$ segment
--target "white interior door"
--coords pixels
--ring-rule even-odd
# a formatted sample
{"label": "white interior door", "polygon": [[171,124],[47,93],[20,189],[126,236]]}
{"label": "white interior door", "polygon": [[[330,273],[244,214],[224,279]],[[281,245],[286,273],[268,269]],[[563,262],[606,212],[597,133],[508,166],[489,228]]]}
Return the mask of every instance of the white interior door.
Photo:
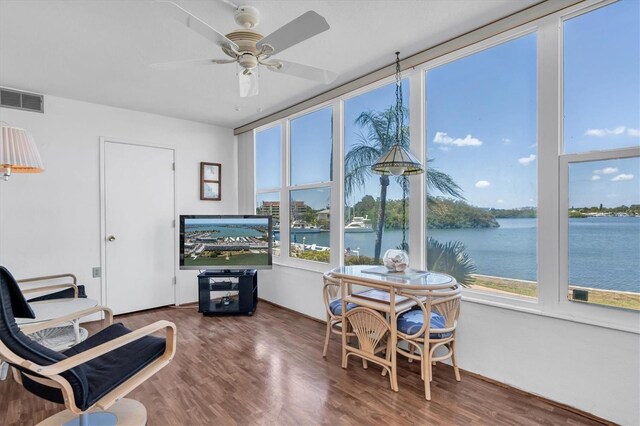
{"label": "white interior door", "polygon": [[104,219],[105,253],[104,262],[105,304],[117,314],[175,304],[174,279],[175,274],[174,253],[175,248],[174,239],[175,214],[174,205],[174,149],[163,148],[108,141],[104,141],[103,173],[104,179]]}

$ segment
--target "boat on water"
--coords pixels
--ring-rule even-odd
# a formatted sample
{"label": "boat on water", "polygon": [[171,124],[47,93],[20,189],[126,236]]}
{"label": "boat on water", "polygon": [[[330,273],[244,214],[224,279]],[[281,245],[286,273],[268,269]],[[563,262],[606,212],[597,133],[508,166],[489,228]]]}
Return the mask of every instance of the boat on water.
{"label": "boat on water", "polygon": [[303,221],[294,221],[292,224],[291,228],[291,232],[296,233],[318,233],[321,231],[320,228],[314,225],[309,224]]}
{"label": "boat on water", "polygon": [[370,220],[368,216],[362,217],[358,217],[354,216],[351,221],[345,227],[345,232],[354,233],[368,233],[373,232],[372,225],[371,227]]}

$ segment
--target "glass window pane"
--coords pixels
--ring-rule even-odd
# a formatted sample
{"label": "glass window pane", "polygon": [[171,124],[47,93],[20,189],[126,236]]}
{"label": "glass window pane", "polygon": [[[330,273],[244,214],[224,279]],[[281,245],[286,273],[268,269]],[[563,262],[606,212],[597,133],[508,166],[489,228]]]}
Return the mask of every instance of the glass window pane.
{"label": "glass window pane", "polygon": [[426,95],[428,168],[426,173],[427,189],[427,269],[451,274],[460,282],[481,290],[537,298],[537,221],[536,217],[537,175],[537,36],[533,33],[427,71]]}
{"label": "glass window pane", "polygon": [[[345,174],[345,228],[344,232],[345,264],[380,264],[386,250],[400,248],[403,241],[403,223],[405,224],[406,241],[408,239],[408,220],[409,202],[408,193],[403,198],[403,182],[407,181],[404,177],[386,176],[371,173],[370,167],[396,143],[395,107],[396,103],[395,82],[349,99],[344,102]],[[405,78],[402,83],[402,93],[404,110],[401,119],[403,134],[402,143],[407,148],[409,144],[409,81]],[[403,205],[406,210],[406,220],[403,222]],[[378,222],[383,222],[384,226],[378,226]]]}
{"label": "glass window pane", "polygon": [[281,162],[281,125],[279,125],[262,131],[256,132],[255,141],[255,174],[256,190],[262,189],[279,188],[281,184],[282,169]]}
{"label": "glass window pane", "polygon": [[564,24],[564,153],[573,153],[636,146],[640,144],[640,60],[640,2],[636,0],[623,0],[568,20]]}
{"label": "glass window pane", "polygon": [[256,195],[256,215],[272,215],[272,220],[273,231],[272,238],[272,256],[280,256],[280,192],[271,192],[269,193],[260,193]]}
{"label": "glass window pane", "polygon": [[568,239],[569,259],[569,289],[568,296],[570,300],[640,310],[640,158],[630,158],[569,164],[569,235]]}
{"label": "glass window pane", "polygon": [[290,144],[291,164],[290,177],[291,185],[297,185],[328,182],[332,180],[331,168],[332,164],[332,108],[328,107],[305,115],[290,121]]}
{"label": "glass window pane", "polygon": [[330,243],[330,198],[331,192],[329,187],[307,189],[290,191],[290,257],[321,262],[329,263]]}

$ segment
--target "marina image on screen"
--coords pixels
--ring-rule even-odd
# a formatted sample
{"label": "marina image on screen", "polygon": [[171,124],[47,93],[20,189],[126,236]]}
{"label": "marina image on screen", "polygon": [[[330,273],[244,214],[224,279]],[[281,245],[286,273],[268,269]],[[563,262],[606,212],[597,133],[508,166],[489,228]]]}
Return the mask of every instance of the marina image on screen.
{"label": "marina image on screen", "polygon": [[270,250],[269,217],[232,217],[226,218],[214,217],[184,217],[181,224],[182,240],[181,267],[188,268],[218,268],[222,269],[249,266],[254,267],[271,266]]}

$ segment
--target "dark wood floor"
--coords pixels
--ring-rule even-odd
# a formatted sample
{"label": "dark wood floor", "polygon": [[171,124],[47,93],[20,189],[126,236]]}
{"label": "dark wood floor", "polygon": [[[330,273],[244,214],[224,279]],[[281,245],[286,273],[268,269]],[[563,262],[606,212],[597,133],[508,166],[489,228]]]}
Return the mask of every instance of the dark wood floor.
{"label": "dark wood floor", "polygon": [[[463,372],[461,383],[456,382],[451,368],[440,364],[435,368],[432,386],[433,401],[424,400],[418,365],[399,360],[399,394],[391,391],[388,378],[380,376],[379,368],[371,365],[366,371],[356,358],[351,359],[348,370],[340,368],[340,345],[338,336],[333,337],[327,359],[321,357],[325,325],[261,301],[254,317],[203,317],[193,308],[167,308],[122,316],[115,319],[131,328],[136,328],[160,319],[175,321],[178,328],[178,353],[171,364],[131,393],[129,397],[141,401],[148,409],[148,425],[254,425],[370,424],[393,425],[418,424],[441,425],[562,425],[587,425],[600,423],[534,397],[490,383]],[[61,410],[62,406],[41,400],[27,392],[11,379],[0,383],[0,425],[27,425],[34,424]]]}

